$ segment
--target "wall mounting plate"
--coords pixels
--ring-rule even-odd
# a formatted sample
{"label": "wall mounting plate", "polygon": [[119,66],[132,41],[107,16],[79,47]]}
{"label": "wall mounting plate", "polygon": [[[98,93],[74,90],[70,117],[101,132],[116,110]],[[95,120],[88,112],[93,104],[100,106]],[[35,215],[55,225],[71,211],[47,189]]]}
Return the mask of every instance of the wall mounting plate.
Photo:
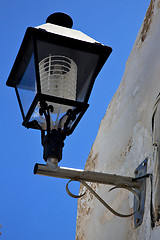
{"label": "wall mounting plate", "polygon": [[[139,197],[139,202],[134,196],[134,211],[136,211],[134,215],[134,224],[135,228],[136,228],[142,224],[143,220],[144,210],[146,194],[146,179],[142,177],[145,176],[147,173],[147,164],[148,158],[146,158],[135,170],[135,176],[136,180],[138,177],[138,181],[141,182],[141,186],[140,189],[135,189]],[[139,207],[138,211],[135,210]]]}

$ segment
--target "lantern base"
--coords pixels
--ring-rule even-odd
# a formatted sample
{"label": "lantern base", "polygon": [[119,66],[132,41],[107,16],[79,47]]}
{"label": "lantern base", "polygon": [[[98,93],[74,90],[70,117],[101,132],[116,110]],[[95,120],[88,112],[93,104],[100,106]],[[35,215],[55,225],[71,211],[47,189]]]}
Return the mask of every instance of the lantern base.
{"label": "lantern base", "polygon": [[[62,158],[62,150],[64,146],[64,141],[66,137],[66,135],[60,131],[55,129],[54,128],[51,132],[46,135],[42,137],[42,144],[44,148],[43,153],[43,157],[46,162],[48,162],[48,164],[58,164]],[[51,160],[53,161],[50,161]]]}

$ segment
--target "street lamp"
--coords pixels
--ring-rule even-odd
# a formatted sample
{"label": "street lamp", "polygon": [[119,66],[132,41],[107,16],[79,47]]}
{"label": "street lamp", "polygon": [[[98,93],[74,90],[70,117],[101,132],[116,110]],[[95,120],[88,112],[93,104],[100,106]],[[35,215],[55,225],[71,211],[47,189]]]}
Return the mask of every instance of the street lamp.
{"label": "street lamp", "polygon": [[43,157],[45,161],[53,167],[57,167],[58,162],[62,159],[62,150],[65,138],[72,133],[88,107],[88,100],[96,77],[110,54],[112,49],[99,43],[82,32],[71,29],[73,22],[71,18],[66,14],[62,13],[54,13],[47,18],[46,23],[40,26],[27,28],[24,38],[12,69],[7,82],[7,86],[14,87],[16,92],[23,119],[22,125],[28,128],[37,129],[41,130],[42,136],[42,144],[44,148],[44,152]]}
{"label": "street lamp", "polygon": [[[139,227],[143,220],[146,186],[146,177],[150,176],[147,172],[147,158],[137,167],[135,174],[135,178],[120,176],[113,174],[100,173],[60,167],[59,168],[58,163],[62,158],[62,152],[65,138],[73,132],[88,107],[88,102],[95,79],[112,51],[110,47],[101,44],[80,31],[71,29],[73,22],[69,16],[63,13],[56,13],[51,15],[47,18],[46,23],[37,27],[31,27],[27,28],[24,38],[8,79],[7,86],[14,87],[19,104],[23,119],[22,125],[28,128],[41,130],[42,144],[44,148],[43,157],[47,164],[36,164],[34,170],[35,174],[64,178],[80,182],[109,210],[114,214],[120,217],[128,217],[134,214],[134,221],[135,227]],[[109,206],[86,182],[90,182],[114,185],[112,189],[119,188],[124,188],[130,191],[134,194],[134,213],[126,215],[118,213]],[[76,196],[70,192],[67,183],[66,188],[68,194],[73,197],[82,197]]]}

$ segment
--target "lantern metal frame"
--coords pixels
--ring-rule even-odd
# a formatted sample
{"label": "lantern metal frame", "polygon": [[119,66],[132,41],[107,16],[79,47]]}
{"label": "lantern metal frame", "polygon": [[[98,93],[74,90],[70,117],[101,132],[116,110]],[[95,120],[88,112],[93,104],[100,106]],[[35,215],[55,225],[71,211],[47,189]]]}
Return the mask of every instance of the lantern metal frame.
{"label": "lantern metal frame", "polygon": [[[28,128],[38,129],[41,130],[40,126],[34,121],[32,122],[28,122],[38,102],[44,102],[48,101],[65,105],[68,105],[77,109],[76,111],[79,113],[78,117],[73,126],[73,128],[68,131],[67,135],[70,135],[73,131],[85,112],[89,106],[88,101],[96,78],[102,67],[112,51],[112,48],[108,47],[96,42],[92,43],[53,33],[45,31],[44,29],[38,28],[28,27],[23,40],[17,56],[8,79],[6,83],[7,86],[14,87],[16,92],[17,97],[21,111],[23,119],[22,125]],[[99,58],[98,62],[93,74],[92,79],[90,83],[87,91],[83,101],[81,102],[76,100],[72,100],[54,96],[47,95],[41,93],[41,88],[39,71],[38,60],[38,56],[37,41],[42,41],[48,43],[55,44],[58,46],[68,47],[69,48],[94,54],[100,57]],[[18,74],[19,68],[23,61],[24,56],[26,55],[29,48],[31,48],[30,50],[34,55],[35,71],[36,77],[37,93],[34,98],[30,107],[26,115],[24,113],[23,108],[19,94],[17,88],[17,80],[15,80],[15,76]]]}

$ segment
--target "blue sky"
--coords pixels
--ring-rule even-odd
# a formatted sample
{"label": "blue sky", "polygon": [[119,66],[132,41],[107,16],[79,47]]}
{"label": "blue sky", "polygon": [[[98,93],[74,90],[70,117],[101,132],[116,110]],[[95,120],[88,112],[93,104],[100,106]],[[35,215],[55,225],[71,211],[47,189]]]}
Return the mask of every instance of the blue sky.
{"label": "blue sky", "polygon": [[[27,130],[21,125],[22,119],[14,90],[5,86],[6,81],[10,72],[24,35],[25,31],[28,26],[37,26],[43,24],[48,16],[54,12],[64,12],[70,15],[74,22],[73,28],[81,31],[100,42],[113,48],[113,51],[105,65],[96,80],[89,102],[90,106],[86,113],[73,134],[66,139],[63,154],[63,158],[59,165],[63,166],[83,169],[92,145],[97,134],[100,123],[106,111],[107,107],[119,85],[125,69],[125,64],[128,58],[150,2],[149,0],[136,0],[132,1],[124,0],[120,1],[98,0],[83,0],[79,1],[67,0],[23,1],[17,0],[11,1],[1,0],[0,16],[1,24],[1,34],[0,38],[1,54],[1,81],[0,85],[1,113],[0,123],[1,128],[0,149],[1,153],[0,164],[0,223],[2,226],[0,239],[5,240],[42,240],[65,239],[70,240],[75,239],[76,221],[77,201],[68,196],[65,190],[66,180],[40,176],[33,174],[33,169],[36,162],[43,163],[42,148],[40,140],[40,132],[33,130]],[[73,187],[73,190],[78,193],[79,185]]]}

